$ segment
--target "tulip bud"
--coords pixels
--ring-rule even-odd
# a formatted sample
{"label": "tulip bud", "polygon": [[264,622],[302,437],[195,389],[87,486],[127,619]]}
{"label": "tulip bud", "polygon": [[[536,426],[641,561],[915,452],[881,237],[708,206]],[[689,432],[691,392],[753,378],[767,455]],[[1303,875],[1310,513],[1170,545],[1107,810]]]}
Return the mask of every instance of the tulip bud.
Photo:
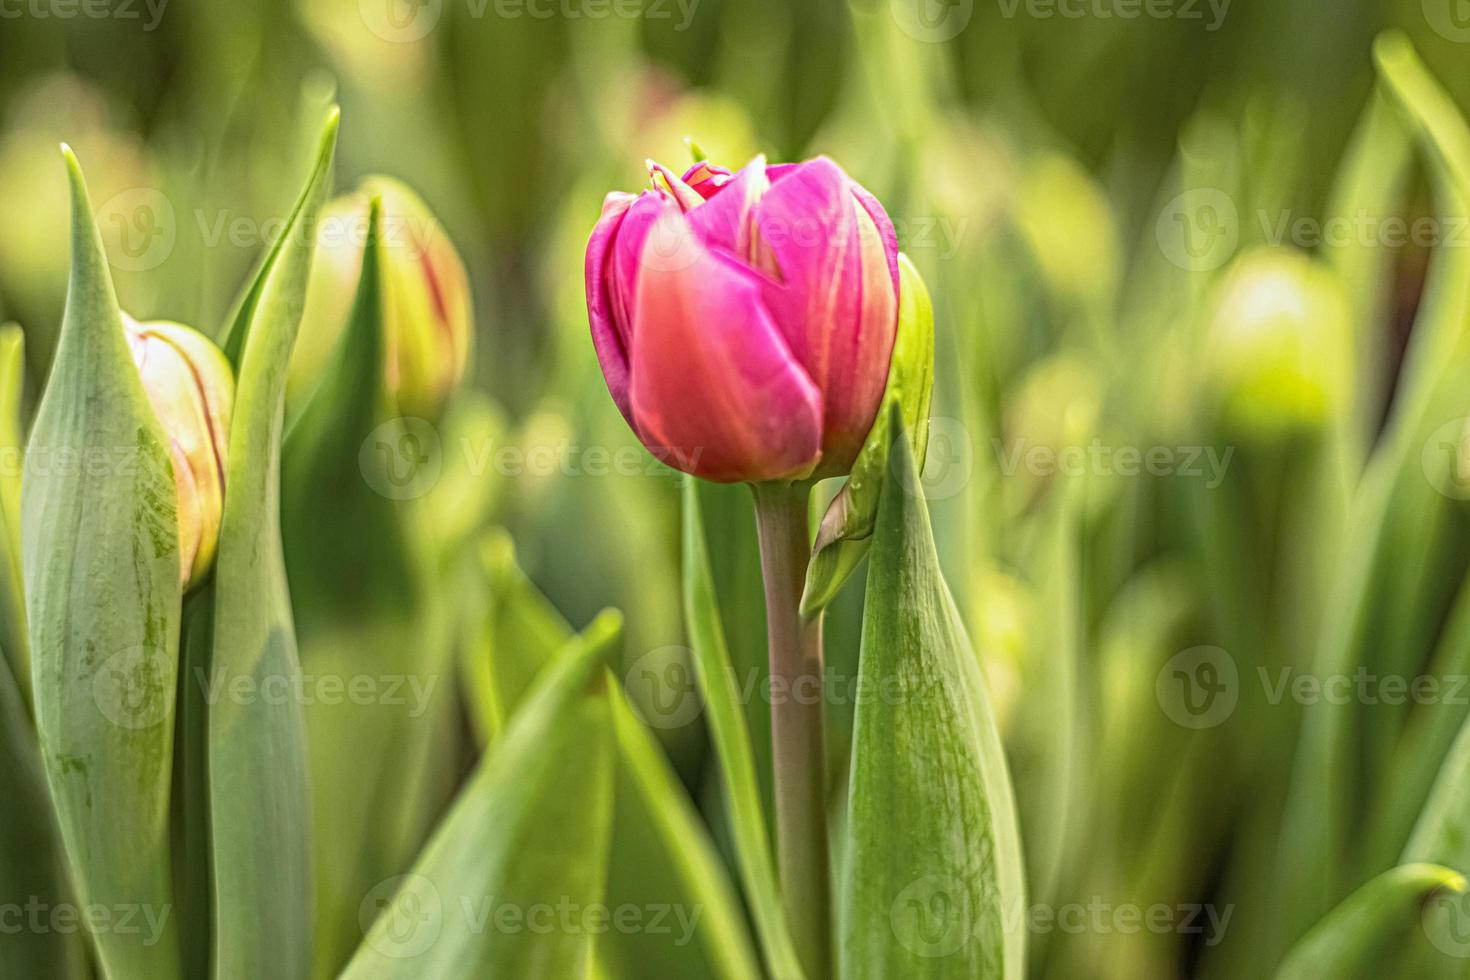
{"label": "tulip bud", "polygon": [[823,478],[849,472],[874,422],[886,383],[898,318],[899,276],[896,236],[883,207],[828,158],[768,167],[759,156],[737,174],[703,161],[681,176],[650,162],[653,189],[637,195],[611,193],[587,246],[586,291],[593,342],[612,397],[631,427],[653,454],[686,473],[721,482]]}
{"label": "tulip bud", "polygon": [[1339,417],[1352,396],[1351,313],[1333,272],[1302,253],[1281,249],[1259,248],[1239,258],[1223,281],[1207,335],[1207,353],[1223,421],[1240,433],[1271,437],[1316,430]]}
{"label": "tulip bud", "polygon": [[124,330],[145,392],[169,446],[176,485],[181,583],[186,590],[204,579],[213,562],[223,510],[230,420],[234,394],[234,381],[230,365],[218,348],[200,333],[184,325],[162,322],[138,323],[124,315]]}
{"label": "tulip bud", "polygon": [[384,177],[370,177],[354,192],[324,206],[299,332],[288,371],[287,400],[293,412],[309,396],[347,324],[360,277],[368,225],[369,202],[374,194],[381,198],[383,313],[386,388],[402,414],[434,419],[466,371],[473,330],[468,276],[459,255],[438,221],[415,193],[398,181]]}

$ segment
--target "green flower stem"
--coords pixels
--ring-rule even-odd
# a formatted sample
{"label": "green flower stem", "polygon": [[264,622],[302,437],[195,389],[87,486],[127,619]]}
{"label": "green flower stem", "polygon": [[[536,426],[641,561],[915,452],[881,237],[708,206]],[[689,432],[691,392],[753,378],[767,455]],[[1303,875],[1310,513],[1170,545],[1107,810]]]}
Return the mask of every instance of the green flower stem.
{"label": "green flower stem", "polygon": [[808,980],[825,980],[832,976],[830,937],[830,887],[825,796],[821,614],[804,619],[799,610],[810,553],[807,486],[764,483],[753,486],[767,611],[770,677],[772,686],[771,711],[778,867],[786,915]]}

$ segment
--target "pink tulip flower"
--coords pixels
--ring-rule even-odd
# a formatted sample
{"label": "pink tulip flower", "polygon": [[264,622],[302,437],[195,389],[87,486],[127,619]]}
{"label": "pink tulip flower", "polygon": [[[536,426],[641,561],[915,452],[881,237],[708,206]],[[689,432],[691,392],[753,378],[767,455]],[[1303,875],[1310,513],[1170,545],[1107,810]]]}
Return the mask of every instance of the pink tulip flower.
{"label": "pink tulip flower", "polygon": [[874,421],[885,386],[897,324],[899,278],[895,230],[879,202],[827,157],[770,167],[759,156],[737,173],[699,162],[681,177],[650,161],[653,189],[637,194],[609,193],[586,251],[586,290],[593,343],[612,397],[639,439],[660,459],[685,472],[718,482],[796,480],[847,474]]}

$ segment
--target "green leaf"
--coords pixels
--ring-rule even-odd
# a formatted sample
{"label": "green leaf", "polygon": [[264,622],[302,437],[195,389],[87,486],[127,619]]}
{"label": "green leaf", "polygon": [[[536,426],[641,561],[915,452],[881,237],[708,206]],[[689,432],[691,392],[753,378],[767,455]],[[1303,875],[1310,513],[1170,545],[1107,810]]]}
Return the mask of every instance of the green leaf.
{"label": "green leaf", "polygon": [[484,760],[408,875],[388,879],[363,900],[363,914],[370,916],[374,901],[381,910],[343,976],[344,980],[416,980],[423,977],[504,977],[557,980],[584,974],[591,952],[596,922],[588,923],[589,910],[602,904],[613,791],[613,736],[604,674],[597,670],[609,655],[620,628],[620,616],[606,612],[557,656]]}
{"label": "green leaf", "polygon": [[14,678],[25,703],[30,704],[30,667],[24,604],[23,575],[21,564],[21,480],[24,442],[21,408],[24,383],[24,335],[18,325],[0,325],[0,646],[14,673]]}
{"label": "green leaf", "polygon": [[[1352,420],[1355,457],[1361,457],[1377,432],[1387,394],[1388,374],[1384,369],[1386,335],[1382,325],[1390,319],[1397,251],[1355,234],[1349,241],[1325,241],[1323,252],[1348,297],[1354,325],[1356,396],[1349,404],[1358,417]],[[1402,207],[1413,162],[1409,136],[1381,91],[1375,89],[1360,119],[1345,158],[1337,174],[1327,212],[1331,216],[1351,220],[1358,215],[1387,215]]]}
{"label": "green leaf", "polygon": [[740,705],[737,680],[732,670],[713,586],[696,481],[686,477],[683,492],[683,584],[686,627],[694,653],[694,662],[724,786],[741,878],[770,973],[784,980],[803,976],[787,926],[758,786],[746,719]]}
{"label": "green leaf", "polygon": [[1407,864],[1392,869],[1369,881],[1338,906],[1293,947],[1276,974],[1276,980],[1340,980],[1379,975],[1399,962],[1396,955],[1406,937],[1420,926],[1426,902],[1439,891],[1462,893],[1465,889],[1465,879],[1450,869],[1430,864]]}
{"label": "green leaf", "polygon": [[[8,665],[0,662],[0,784],[5,786],[8,799],[6,818],[0,822],[0,906],[23,909],[33,902],[51,910],[72,901],[65,878],[65,859],[41,765],[39,750],[29,713]],[[22,928],[0,939],[0,976],[68,979],[88,976],[86,950],[81,936],[48,929]]]}
{"label": "green leaf", "polygon": [[606,903],[611,908],[630,906],[670,909],[661,928],[625,932],[611,931],[598,943],[600,956],[610,976],[753,978],[761,976],[741,906],[706,832],[666,756],[620,690],[610,685],[617,753],[615,803]]}
{"label": "green leaf", "polygon": [[310,969],[312,906],[310,800],[304,715],[298,697],[263,697],[268,690],[299,691],[301,678],[279,527],[279,467],[285,374],[303,303],[317,212],[326,193],[339,119],[334,110],[326,122],[314,169],[283,230],[241,305],[223,347],[237,372],[236,400],[230,434],[226,491],[214,582],[214,640],[210,679],[213,689],[254,691],[256,696],[217,698],[208,711],[208,769],[216,928],[214,975],[225,980],[243,976],[306,977]]}
{"label": "green leaf", "polygon": [[801,604],[802,615],[811,617],[828,605],[868,551],[889,458],[889,413],[883,406],[898,404],[920,468],[926,456],[929,412],[934,376],[934,323],[932,302],[924,282],[906,255],[899,253],[900,297],[898,325],[887,384],[878,415],[844,487],[831,503],[818,529]]}
{"label": "green leaf", "polygon": [[900,418],[890,420],[891,464],[881,499],[868,576],[857,691],[869,693],[857,705],[842,885],[839,944],[843,978],[1022,977],[1025,933],[1013,920],[1024,908],[1021,857],[1014,802],[1003,752],[977,660],[940,571],[918,473]]}
{"label": "green leaf", "polygon": [[57,353],[27,451],[29,465],[22,490],[23,553],[36,725],[45,768],[79,903],[137,907],[162,921],[157,933],[99,930],[93,939],[104,972],[111,977],[179,977],[179,941],[173,921],[168,827],[181,599],[174,483],[170,455],[133,364],[81,172],[69,148],[66,157],[72,194],[72,272]]}

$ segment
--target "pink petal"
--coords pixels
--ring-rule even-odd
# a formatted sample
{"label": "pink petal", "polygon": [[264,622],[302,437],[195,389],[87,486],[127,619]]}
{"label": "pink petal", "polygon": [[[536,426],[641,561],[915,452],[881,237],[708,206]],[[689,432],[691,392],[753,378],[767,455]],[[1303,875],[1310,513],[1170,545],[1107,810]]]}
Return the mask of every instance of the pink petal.
{"label": "pink petal", "polygon": [[723,482],[767,480],[805,476],[821,457],[821,395],[790,352],[760,300],[759,277],[729,257],[705,246],[688,228],[685,218],[669,203],[647,241],[635,305],[632,400],[636,431],[653,453],[678,468],[704,478]]}
{"label": "pink petal", "polygon": [[615,192],[606,196],[601,216],[588,241],[584,266],[585,290],[593,343],[604,377],[615,402],[625,418],[631,422],[628,394],[629,368],[627,352],[627,320],[620,321],[615,310],[619,304],[612,280],[611,260],[613,247],[634,199],[632,195]]}
{"label": "pink petal", "polygon": [[719,247],[746,263],[773,274],[774,268],[755,228],[753,217],[756,205],[769,187],[765,174],[765,158],[758,156],[730,179],[722,190],[699,207],[688,212],[687,216],[691,226],[706,244]]}
{"label": "pink petal", "polygon": [[824,396],[823,475],[842,473],[849,469],[870,428],[886,381],[897,317],[896,247],[891,258],[887,255],[891,223],[877,220],[854,193],[855,185],[833,161],[823,157],[793,167],[768,169],[773,183],[756,208],[755,224],[774,261],[779,280],[762,278],[762,296],[794,353]]}
{"label": "pink petal", "polygon": [[655,191],[670,194],[683,210],[688,211],[704,203],[704,198],[665,166],[652,160],[645,160]]}
{"label": "pink petal", "polygon": [[700,161],[689,168],[680,179],[707,200],[714,196],[730,180],[730,170],[711,164],[707,161]]}

